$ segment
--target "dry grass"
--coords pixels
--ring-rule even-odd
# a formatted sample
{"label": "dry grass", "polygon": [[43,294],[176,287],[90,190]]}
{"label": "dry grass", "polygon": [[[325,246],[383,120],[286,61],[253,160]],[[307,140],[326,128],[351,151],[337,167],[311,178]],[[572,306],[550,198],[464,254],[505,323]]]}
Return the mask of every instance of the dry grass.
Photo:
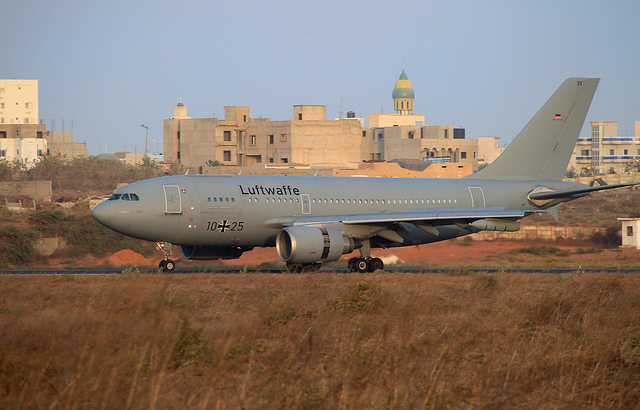
{"label": "dry grass", "polygon": [[0,408],[467,408],[471,407],[578,408],[633,408],[640,402],[640,276],[619,274],[525,275],[470,275],[462,270],[455,275],[370,274],[366,275],[146,275],[134,274],[88,277],[62,276],[0,276]]}

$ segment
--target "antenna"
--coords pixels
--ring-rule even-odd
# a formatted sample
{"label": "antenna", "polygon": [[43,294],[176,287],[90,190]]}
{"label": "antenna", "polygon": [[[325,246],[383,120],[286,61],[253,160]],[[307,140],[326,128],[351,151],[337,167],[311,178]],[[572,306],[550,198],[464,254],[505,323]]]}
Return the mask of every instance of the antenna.
{"label": "antenna", "polygon": [[342,119],[343,117],[343,98],[341,98],[340,109],[339,114],[339,118]]}

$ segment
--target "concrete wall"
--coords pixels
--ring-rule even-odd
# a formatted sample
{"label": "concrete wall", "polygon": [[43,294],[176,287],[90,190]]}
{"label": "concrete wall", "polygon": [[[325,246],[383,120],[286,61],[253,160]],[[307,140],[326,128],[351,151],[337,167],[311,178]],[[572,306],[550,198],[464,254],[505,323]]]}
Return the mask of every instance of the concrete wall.
{"label": "concrete wall", "polygon": [[547,225],[529,224],[525,221],[521,223],[521,229],[516,232],[479,232],[471,237],[475,240],[533,240],[550,241],[558,239],[584,240],[590,238],[595,232],[604,232],[605,228],[600,228],[596,226],[583,225],[575,226],[571,226],[567,224]]}
{"label": "concrete wall", "polygon": [[26,196],[38,201],[51,201],[52,193],[52,181],[21,181],[19,182],[0,182],[0,195],[8,197]]}
{"label": "concrete wall", "polygon": [[424,115],[410,114],[405,115],[395,114],[370,114],[368,124],[369,128],[386,127],[390,127],[404,125],[424,125],[425,118]]}

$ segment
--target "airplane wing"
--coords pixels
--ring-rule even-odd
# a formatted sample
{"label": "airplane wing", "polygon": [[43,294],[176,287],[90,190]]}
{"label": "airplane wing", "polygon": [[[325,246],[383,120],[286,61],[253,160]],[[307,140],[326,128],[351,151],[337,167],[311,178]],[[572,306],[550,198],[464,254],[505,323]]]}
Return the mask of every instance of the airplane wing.
{"label": "airplane wing", "polygon": [[519,223],[515,221],[529,214],[539,212],[530,210],[506,210],[500,207],[475,207],[471,208],[438,208],[410,210],[406,212],[365,214],[315,216],[297,216],[273,218],[262,223],[263,227],[278,228],[284,228],[294,226],[315,226],[330,227],[349,233],[356,238],[363,239],[378,235],[393,242],[401,242],[405,232],[399,223],[409,223],[435,236],[439,235],[438,226],[447,225],[457,225],[475,232],[482,230],[517,231],[519,227]]}

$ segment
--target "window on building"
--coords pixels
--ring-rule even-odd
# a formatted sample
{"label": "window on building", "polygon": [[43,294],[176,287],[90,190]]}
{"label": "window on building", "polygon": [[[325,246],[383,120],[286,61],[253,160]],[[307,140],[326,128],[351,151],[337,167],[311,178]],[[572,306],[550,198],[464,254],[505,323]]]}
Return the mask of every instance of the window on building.
{"label": "window on building", "polygon": [[281,163],[285,164],[288,163],[288,158],[281,158],[280,160],[280,164]]}
{"label": "window on building", "polygon": [[5,103],[0,103],[0,109],[4,109],[5,107]]}
{"label": "window on building", "polygon": [[269,163],[273,163],[274,161],[274,159],[272,158],[268,158]]}
{"label": "window on building", "polygon": [[250,138],[250,145],[256,145],[256,135],[251,135]]}
{"label": "window on building", "polygon": [[379,133],[378,136],[378,140],[383,140],[384,138],[384,133]]}
{"label": "window on building", "polygon": [[614,149],[610,149],[609,155],[614,155]]}
{"label": "window on building", "polygon": [[589,150],[581,150],[581,155],[584,156],[589,156]]}
{"label": "window on building", "polygon": [[444,129],[444,138],[447,139],[448,137],[448,129]]}
{"label": "window on building", "polygon": [[280,141],[282,142],[286,142],[287,140],[287,135],[285,134],[281,134],[280,137]]}
{"label": "window on building", "polygon": [[366,137],[366,131],[362,131],[362,137]]}
{"label": "window on building", "polygon": [[180,131],[178,131],[177,134],[177,140],[180,140]]}
{"label": "window on building", "polygon": [[274,144],[274,135],[269,135],[269,144]]}
{"label": "window on building", "polygon": [[181,155],[180,151],[177,151],[177,159],[179,163],[181,156]]}
{"label": "window on building", "polygon": [[37,156],[40,157],[44,154],[43,153],[41,149],[38,149],[37,152]]}
{"label": "window on building", "polygon": [[415,133],[414,131],[409,131],[408,134],[408,139],[414,139]]}
{"label": "window on building", "polygon": [[33,107],[33,103],[29,102],[25,103],[25,108],[27,109],[31,109]]}
{"label": "window on building", "polygon": [[627,235],[628,237],[632,237],[633,235],[633,226],[627,226]]}
{"label": "window on building", "polygon": [[298,120],[302,120],[302,113],[299,113],[298,116]]}
{"label": "window on building", "polygon": [[467,152],[461,152],[460,155],[461,159],[466,159],[467,157]]}
{"label": "window on building", "polygon": [[0,131],[0,138],[7,138],[7,132],[5,131]]}
{"label": "window on building", "polygon": [[43,137],[43,133],[39,131],[37,133],[37,137],[38,139],[42,139]]}
{"label": "window on building", "polygon": [[628,149],[624,149],[624,155],[628,155]]}
{"label": "window on building", "polygon": [[24,124],[31,124],[31,118],[25,118],[24,120]]}
{"label": "window on building", "polygon": [[225,162],[231,161],[231,151],[223,151],[223,161],[227,161]]}
{"label": "window on building", "polygon": [[243,118],[244,122],[247,122],[247,115],[244,115]]}
{"label": "window on building", "polygon": [[6,150],[0,150],[0,157],[5,157],[6,155]]}
{"label": "window on building", "polygon": [[224,131],[224,137],[223,135],[224,141],[231,141],[231,131]]}

